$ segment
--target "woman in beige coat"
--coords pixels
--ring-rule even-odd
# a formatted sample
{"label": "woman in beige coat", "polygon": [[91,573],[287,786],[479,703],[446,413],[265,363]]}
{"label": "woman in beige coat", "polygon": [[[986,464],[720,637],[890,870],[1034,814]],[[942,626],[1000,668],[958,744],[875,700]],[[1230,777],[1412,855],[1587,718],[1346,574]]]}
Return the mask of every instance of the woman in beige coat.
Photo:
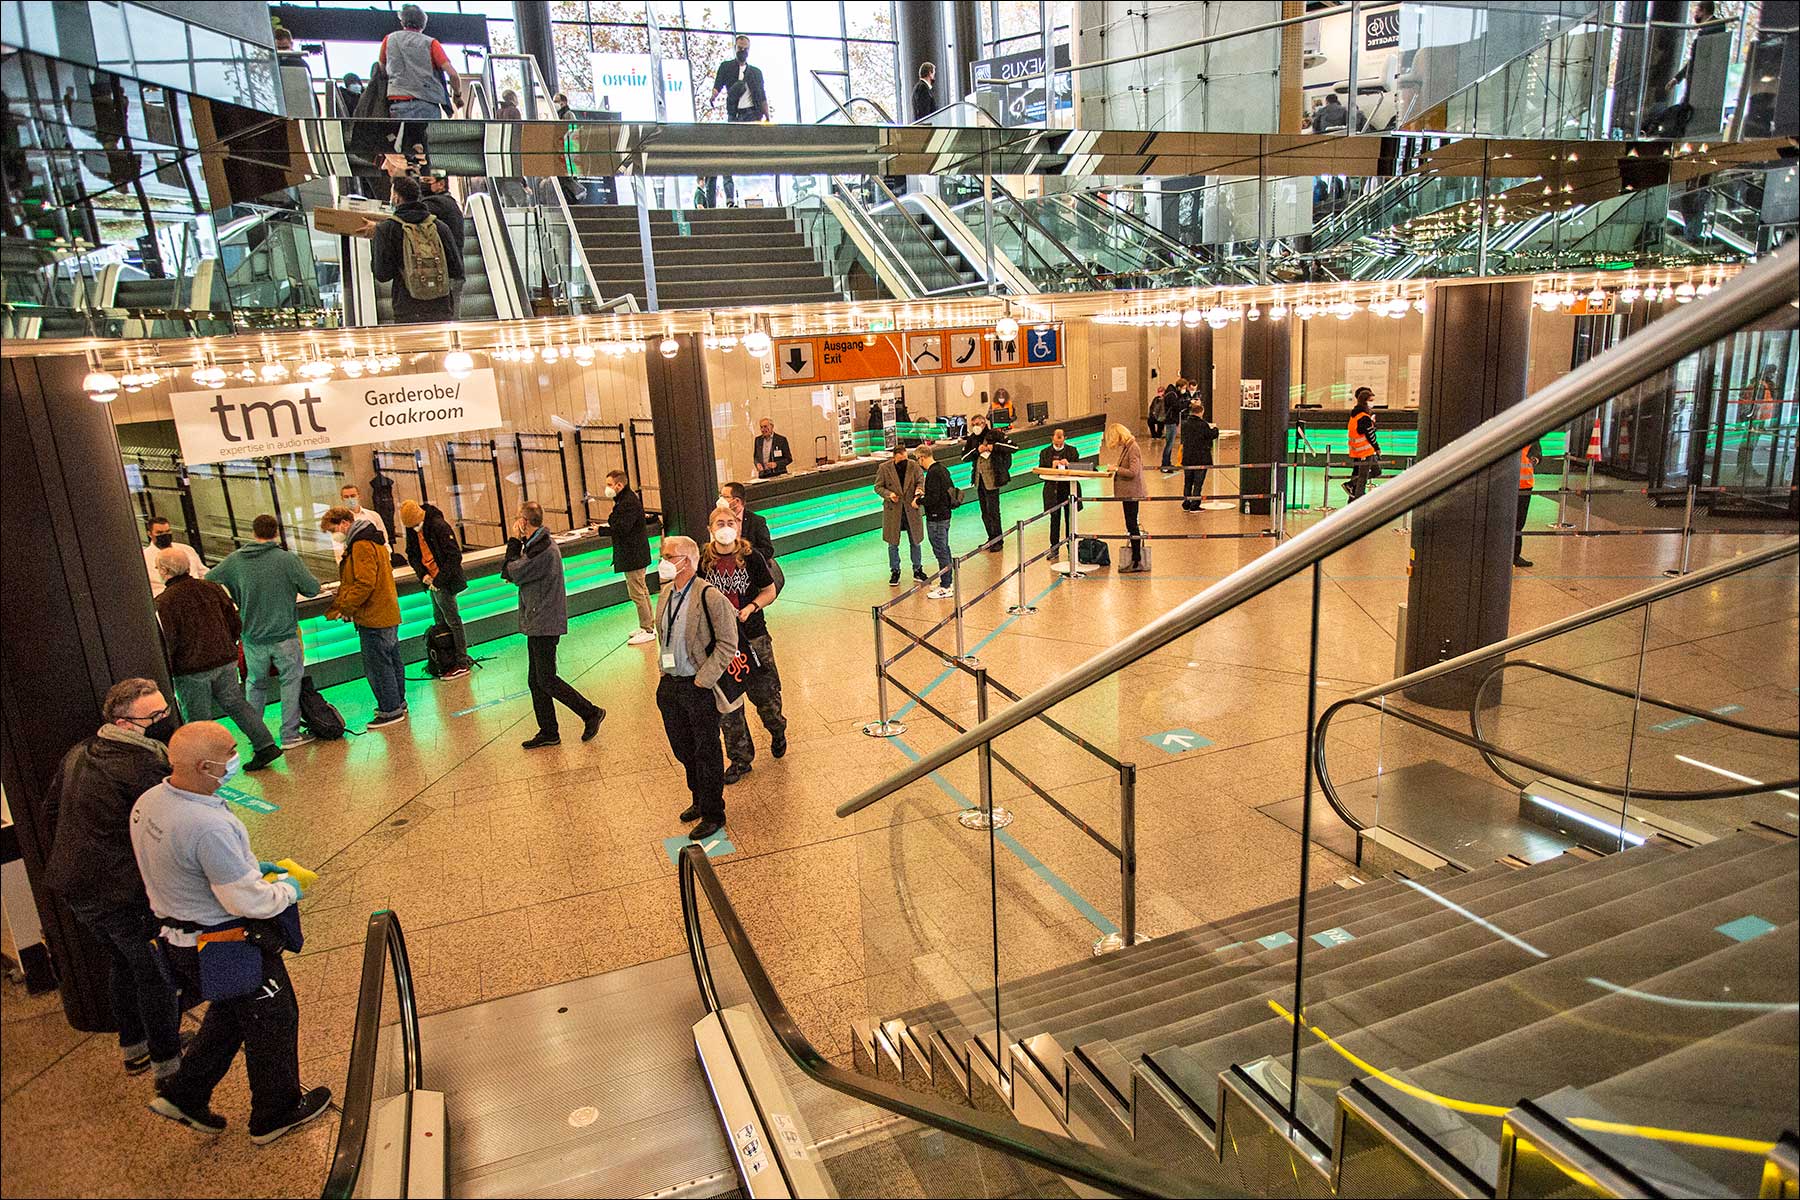
{"label": "woman in beige coat", "polygon": [[1143,560],[1143,542],[1139,519],[1140,501],[1148,496],[1141,451],[1136,437],[1127,426],[1116,423],[1108,428],[1103,440],[1103,446],[1117,449],[1117,460],[1112,472],[1115,497],[1122,501],[1125,526],[1129,536],[1130,560],[1119,567],[1119,573],[1139,573],[1148,569]]}

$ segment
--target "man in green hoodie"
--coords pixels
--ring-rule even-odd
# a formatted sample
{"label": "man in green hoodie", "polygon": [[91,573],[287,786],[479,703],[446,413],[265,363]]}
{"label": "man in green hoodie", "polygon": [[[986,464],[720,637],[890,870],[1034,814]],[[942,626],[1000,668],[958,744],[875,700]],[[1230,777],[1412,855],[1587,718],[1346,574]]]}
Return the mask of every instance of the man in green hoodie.
{"label": "man in green hoodie", "polygon": [[281,711],[281,748],[286,751],[315,740],[302,730],[300,714],[301,679],[304,673],[302,646],[298,630],[297,597],[316,597],[322,587],[296,555],[278,545],[279,524],[275,515],[261,514],[253,521],[254,542],[231,553],[207,578],[226,587],[240,612],[248,702],[260,712],[267,702],[265,690],[271,670],[279,679]]}

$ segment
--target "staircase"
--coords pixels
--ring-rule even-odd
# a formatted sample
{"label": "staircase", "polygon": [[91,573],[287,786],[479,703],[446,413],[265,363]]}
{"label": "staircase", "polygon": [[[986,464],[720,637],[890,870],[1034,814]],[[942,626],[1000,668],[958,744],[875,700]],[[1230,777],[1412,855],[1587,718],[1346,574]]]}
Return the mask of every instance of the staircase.
{"label": "staircase", "polygon": [[[670,210],[651,210],[649,215],[659,308],[666,309],[793,304],[844,299],[804,241],[790,210],[783,208],[693,209],[682,214],[687,226],[685,233]],[[642,307],[648,307],[636,207],[625,205],[579,205],[570,208],[603,301],[630,292]]]}
{"label": "staircase", "polygon": [[1582,1129],[1619,1161],[1677,1195],[1755,1195],[1765,1159],[1742,1144],[1770,1143],[1800,1126],[1800,1043],[1793,1006],[1762,1002],[1790,995],[1800,964],[1800,860],[1791,821],[1785,830],[1759,825],[1692,847],[1661,838],[1604,858],[1579,849],[1528,867],[1515,860],[1324,889],[1307,897],[1305,979],[1296,1134],[1287,1136],[1298,905],[1290,900],[1001,987],[996,1045],[993,993],[853,1025],[857,1070],[992,1110],[1047,1109],[1072,1135],[1209,1179],[1223,1166],[1225,1185],[1251,1195],[1493,1195],[1504,1175],[1502,1131],[1522,1102]]}

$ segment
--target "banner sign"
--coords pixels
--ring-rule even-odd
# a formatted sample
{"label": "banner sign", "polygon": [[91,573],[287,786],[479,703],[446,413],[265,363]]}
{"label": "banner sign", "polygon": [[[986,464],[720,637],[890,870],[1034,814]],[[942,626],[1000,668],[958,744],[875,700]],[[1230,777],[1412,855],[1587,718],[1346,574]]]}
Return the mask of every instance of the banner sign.
{"label": "banner sign", "polygon": [[1246,379],[1240,381],[1240,410],[1249,411],[1260,411],[1262,407],[1262,381],[1258,379]]}
{"label": "banner sign", "polygon": [[1061,326],[1053,325],[1023,326],[1013,338],[1000,341],[989,328],[949,328],[876,333],[872,331],[777,339],[761,363],[763,387],[787,387],[935,375],[948,375],[1062,365]]}
{"label": "banner sign", "polygon": [[[1011,127],[1045,124],[1045,100],[1044,57],[1041,46],[1034,49],[975,61],[970,67],[976,94],[997,93],[1001,124]],[[1072,78],[1068,44],[1054,46],[1054,67],[1051,80],[1056,112],[1073,111]],[[1029,76],[1021,83],[1012,80]]]}
{"label": "banner sign", "polygon": [[221,462],[493,428],[503,425],[493,369],[483,368],[460,378],[444,373],[296,382],[269,386],[223,388],[173,393],[170,399],[183,459],[190,465]]}
{"label": "banner sign", "polygon": [[[595,53],[590,54],[594,106],[598,109],[617,112],[625,122],[655,122],[654,64],[649,53]],[[667,122],[691,123],[694,118],[694,102],[689,63],[684,59],[664,57],[661,63],[662,82]]]}
{"label": "banner sign", "polygon": [[1397,49],[1400,43],[1400,11],[1396,9],[1381,12],[1365,14],[1365,50]]}

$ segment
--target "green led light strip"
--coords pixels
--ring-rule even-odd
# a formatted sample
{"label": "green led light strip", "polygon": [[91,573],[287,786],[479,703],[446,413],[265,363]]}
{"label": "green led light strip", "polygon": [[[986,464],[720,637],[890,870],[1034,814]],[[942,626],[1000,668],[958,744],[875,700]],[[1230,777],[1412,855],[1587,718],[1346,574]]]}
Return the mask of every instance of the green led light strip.
{"label": "green led light strip", "polygon": [[[1418,433],[1416,429],[1393,429],[1383,430],[1378,427],[1376,436],[1384,451],[1392,454],[1410,456],[1417,453]],[[1347,452],[1348,430],[1309,428],[1304,432],[1314,452],[1323,454],[1326,450],[1340,457]],[[1541,437],[1538,444],[1546,460],[1560,457],[1568,446],[1567,432],[1555,431]],[[1291,454],[1302,453],[1297,432],[1289,430],[1289,449]]]}

